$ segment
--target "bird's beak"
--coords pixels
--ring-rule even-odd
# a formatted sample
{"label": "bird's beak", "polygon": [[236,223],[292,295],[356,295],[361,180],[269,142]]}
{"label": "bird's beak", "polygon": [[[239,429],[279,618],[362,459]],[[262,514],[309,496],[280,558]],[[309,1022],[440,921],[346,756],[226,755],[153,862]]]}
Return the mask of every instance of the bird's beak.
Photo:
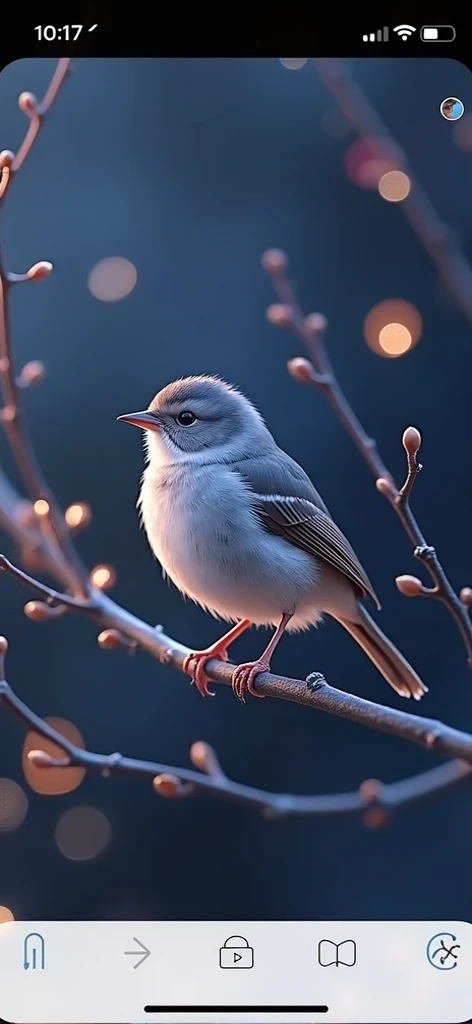
{"label": "bird's beak", "polygon": [[128,423],[142,429],[158,431],[159,430],[159,426],[155,416],[151,413],[147,411],[142,411],[140,412],[125,414],[117,417],[117,420],[123,422]]}

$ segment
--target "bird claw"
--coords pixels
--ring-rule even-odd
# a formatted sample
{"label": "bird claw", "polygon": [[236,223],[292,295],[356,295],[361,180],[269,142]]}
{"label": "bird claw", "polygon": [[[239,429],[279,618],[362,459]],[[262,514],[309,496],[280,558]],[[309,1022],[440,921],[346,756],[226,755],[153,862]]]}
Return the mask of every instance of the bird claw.
{"label": "bird claw", "polygon": [[245,702],[245,693],[247,692],[262,699],[265,695],[257,691],[254,687],[254,682],[259,674],[270,671],[270,663],[262,659],[240,665],[235,669],[232,678],[232,688],[234,693],[243,705]]}
{"label": "bird claw", "polygon": [[211,696],[215,696],[215,692],[210,690],[208,686],[210,679],[205,671],[205,667],[208,661],[216,657],[223,661],[228,661],[227,651],[221,650],[209,649],[203,651],[191,652],[185,659],[183,665],[183,671],[191,677],[191,681],[195,684],[200,694],[205,697]]}

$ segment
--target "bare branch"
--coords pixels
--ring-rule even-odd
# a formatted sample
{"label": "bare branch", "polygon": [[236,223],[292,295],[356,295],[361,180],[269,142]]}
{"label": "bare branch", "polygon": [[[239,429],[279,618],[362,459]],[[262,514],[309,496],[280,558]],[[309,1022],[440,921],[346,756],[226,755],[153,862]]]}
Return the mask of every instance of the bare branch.
{"label": "bare branch", "polygon": [[[181,798],[192,795],[205,795],[240,804],[262,812],[265,817],[274,818],[293,816],[330,817],[348,814],[364,816],[365,823],[372,828],[385,824],[389,812],[428,796],[450,788],[471,777],[472,768],[462,761],[456,761],[409,779],[385,786],[376,780],[366,780],[357,791],[341,794],[305,796],[277,794],[247,786],[229,779],[223,771],[212,747],[201,740],[193,744],[189,755],[198,771],[130,758],[116,752],[109,755],[92,753],[77,746],[38,716],[18,698],[4,678],[4,658],[8,646],[5,638],[0,637],[0,704],[24,725],[55,744],[64,752],[64,758],[53,757],[40,749],[30,751],[28,757],[35,766],[46,770],[51,767],[62,768],[79,766],[108,778],[112,776],[128,776],[138,778],[149,778],[158,794],[167,797]],[[472,739],[470,757],[472,762]]]}
{"label": "bare branch", "polygon": [[[306,681],[262,672],[257,678],[256,687],[263,695],[302,704],[402,738],[443,755],[462,759],[472,764],[472,737],[439,722],[368,701],[330,686],[320,673],[312,673]],[[81,602],[44,586],[15,567],[4,556],[0,556],[0,568],[14,575],[20,582],[46,596],[47,600],[59,604],[63,601],[72,612],[83,614],[108,629],[115,630],[120,637],[125,637],[163,663],[182,671],[184,662],[191,650],[163,633],[162,627],[152,627],[113,602],[107,595],[96,590],[89,602]],[[212,658],[206,665],[207,674],[215,682],[230,686],[234,667],[231,663]]]}
{"label": "bare branch", "polygon": [[[63,513],[44,478],[36,458],[23,417],[20,401],[22,386],[15,375],[10,336],[8,298],[11,287],[21,281],[45,279],[52,270],[52,264],[43,261],[35,265],[25,274],[11,274],[6,272],[0,252],[0,384],[3,395],[3,407],[1,419],[17,464],[34,507],[38,512],[38,524],[48,549],[53,542],[56,548],[56,558],[62,556],[63,567],[62,576],[67,578],[70,588],[84,598],[89,592],[88,574],[71,543]],[[49,110],[68,72],[70,62],[69,58],[62,58],[58,63],[55,73],[42,101],[38,102],[31,93],[22,93],[19,99],[19,105],[30,121],[27,133],[15,157],[7,151],[0,160],[2,171],[2,187],[0,193],[0,203],[4,201],[13,178],[28,155]]]}
{"label": "bare branch", "polygon": [[412,187],[406,199],[396,204],[400,209],[446,284],[449,292],[467,319],[472,324],[472,269],[458,242],[457,238],[441,219],[429,197],[409,166],[406,155],[358,84],[349,73],[347,67],[340,59],[318,58],[311,62],[353,129],[363,138],[375,138],[384,144],[387,157],[394,155],[401,168],[407,170]]}
{"label": "bare branch", "polygon": [[325,352],[324,337],[327,321],[319,314],[304,315],[296,298],[294,289],[287,276],[288,258],[281,250],[269,250],[263,255],[262,264],[270,277],[283,306],[268,306],[267,317],[273,325],[288,327],[304,342],[311,360],[299,357],[288,361],[288,370],[297,381],[309,384],[324,394],[347,433],[360,452],[376,479],[376,487],[388,500],[396,512],[414,548],[414,555],[427,569],[435,585],[428,589],[413,577],[399,577],[397,581],[398,590],[408,596],[423,596],[437,598],[446,606],[457,625],[466,648],[468,663],[472,669],[472,624],[468,610],[469,602],[456,594],[439,560],[434,547],[428,544],[410,507],[410,496],[421,467],[416,460],[421,443],[421,435],[416,428],[410,427],[404,432],[403,442],[407,455],[407,478],[401,489],[397,489],[392,475],[379,455],[376,442],[369,437],[355,415],[339,385]]}

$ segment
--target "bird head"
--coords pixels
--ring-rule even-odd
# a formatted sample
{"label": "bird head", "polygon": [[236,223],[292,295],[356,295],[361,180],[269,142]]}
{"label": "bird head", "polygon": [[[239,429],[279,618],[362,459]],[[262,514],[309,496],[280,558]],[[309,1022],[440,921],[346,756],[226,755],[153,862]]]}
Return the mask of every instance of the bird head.
{"label": "bird head", "polygon": [[155,396],[145,411],[118,416],[119,421],[130,423],[144,430],[149,460],[163,464],[189,462],[199,463],[212,462],[230,462],[275,444],[258,411],[238,389],[217,377],[209,376],[192,376],[175,381],[164,388]]}

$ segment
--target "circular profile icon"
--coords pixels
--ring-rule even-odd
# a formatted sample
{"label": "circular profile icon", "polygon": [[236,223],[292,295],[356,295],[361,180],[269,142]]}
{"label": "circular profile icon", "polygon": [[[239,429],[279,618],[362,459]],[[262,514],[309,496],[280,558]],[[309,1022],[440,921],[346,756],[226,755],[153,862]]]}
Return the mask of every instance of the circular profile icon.
{"label": "circular profile icon", "polygon": [[440,112],[443,117],[448,120],[455,121],[462,117],[464,113],[464,105],[462,101],[456,97],[448,97],[443,100],[440,106]]}

